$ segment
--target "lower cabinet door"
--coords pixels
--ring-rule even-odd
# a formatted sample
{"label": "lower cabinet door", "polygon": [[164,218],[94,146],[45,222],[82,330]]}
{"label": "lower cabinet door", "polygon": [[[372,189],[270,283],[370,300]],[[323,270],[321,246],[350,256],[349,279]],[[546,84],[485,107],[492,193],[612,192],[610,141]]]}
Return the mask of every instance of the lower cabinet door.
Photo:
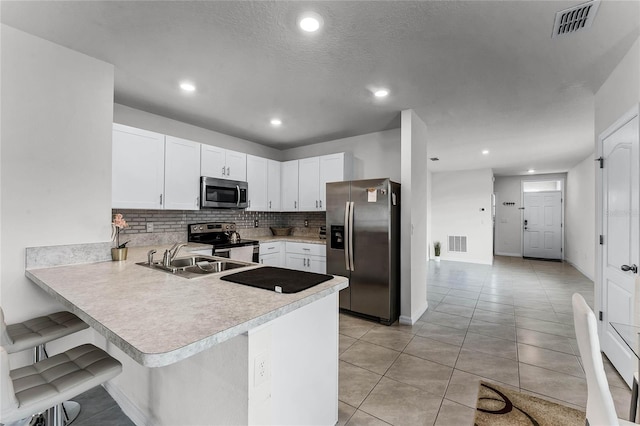
{"label": "lower cabinet door", "polygon": [[306,264],[307,262],[307,256],[300,254],[286,253],[286,257],[285,266],[288,268],[298,270],[307,270]]}
{"label": "lower cabinet door", "polygon": [[277,267],[281,267],[280,254],[281,253],[272,253],[268,254],[260,255],[260,263],[265,265]]}
{"label": "lower cabinet door", "polygon": [[309,256],[307,264],[310,266],[306,269],[310,272],[318,273],[322,274],[326,274],[326,257],[318,256]]}

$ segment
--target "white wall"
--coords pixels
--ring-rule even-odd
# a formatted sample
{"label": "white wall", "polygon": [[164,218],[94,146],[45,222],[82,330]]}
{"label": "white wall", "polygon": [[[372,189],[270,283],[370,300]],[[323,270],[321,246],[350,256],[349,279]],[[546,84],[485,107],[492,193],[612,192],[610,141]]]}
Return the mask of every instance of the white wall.
{"label": "white wall", "polygon": [[164,134],[186,139],[201,143],[212,145],[275,160],[280,160],[281,154],[280,150],[275,149],[246,140],[202,128],[168,118],[118,104],[114,104],[114,122]]}
{"label": "white wall", "polygon": [[[495,176],[494,191],[496,199],[495,240],[495,254],[507,256],[522,256],[522,210],[518,209],[522,206],[522,182],[529,181],[558,180],[566,181],[566,173],[561,173],[557,174],[551,174],[508,176]],[[505,206],[503,202],[515,202],[515,205]]]}
{"label": "white wall", "polygon": [[401,212],[401,311],[400,322],[413,324],[417,321],[427,308],[426,294],[427,288],[426,276],[427,262],[427,171],[426,167],[427,159],[427,126],[412,110],[406,110],[401,112],[401,197],[402,201]]}
{"label": "white wall", "polygon": [[596,233],[593,225],[595,221],[595,172],[597,165],[594,161],[594,156],[591,154],[567,173],[567,180],[565,196],[565,260],[570,263],[586,276],[593,280],[595,271],[594,267],[595,257]]}
{"label": "white wall", "polygon": [[1,139],[1,200],[1,267],[0,300],[8,323],[16,322],[62,308],[53,299],[24,277],[26,247],[101,242],[109,241],[111,216],[111,126],[113,110],[114,71],[111,65],[9,27],[1,25],[2,94]]}
{"label": "white wall", "polygon": [[[493,264],[493,246],[491,208],[491,197],[493,190],[493,174],[490,168],[478,170],[432,173],[432,240],[430,246],[435,241],[441,241],[441,259],[446,260],[452,260],[485,264]],[[448,235],[467,236],[467,253],[448,252]]]}
{"label": "white wall", "polygon": [[388,130],[320,143],[308,146],[282,150],[282,161],[311,157],[339,152],[351,152],[353,161],[353,179],[389,178],[396,182],[400,182],[401,178],[400,167],[400,129]]}

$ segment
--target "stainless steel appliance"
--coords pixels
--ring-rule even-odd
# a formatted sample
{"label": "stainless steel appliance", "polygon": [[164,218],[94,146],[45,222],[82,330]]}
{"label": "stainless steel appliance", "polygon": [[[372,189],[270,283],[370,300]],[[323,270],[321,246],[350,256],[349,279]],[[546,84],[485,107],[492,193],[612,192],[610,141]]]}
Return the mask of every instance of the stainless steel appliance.
{"label": "stainless steel appliance", "polygon": [[[212,255],[233,259],[234,248],[249,246],[253,247],[251,259],[254,263],[259,263],[259,241],[243,239],[239,237],[235,223],[210,222],[208,223],[200,223],[188,225],[188,241],[213,245]],[[234,259],[236,260],[246,260],[244,259]]]}
{"label": "stainless steel appliance", "polygon": [[376,319],[387,325],[396,321],[399,317],[400,291],[400,184],[391,181],[387,178],[330,183],[326,187],[327,213],[326,217],[327,239],[327,273],[349,277],[349,287],[340,292],[340,309]]}
{"label": "stainless steel appliance", "polygon": [[248,190],[248,182],[221,179],[201,176],[201,208],[227,208],[242,209],[247,208],[248,204],[247,198]]}

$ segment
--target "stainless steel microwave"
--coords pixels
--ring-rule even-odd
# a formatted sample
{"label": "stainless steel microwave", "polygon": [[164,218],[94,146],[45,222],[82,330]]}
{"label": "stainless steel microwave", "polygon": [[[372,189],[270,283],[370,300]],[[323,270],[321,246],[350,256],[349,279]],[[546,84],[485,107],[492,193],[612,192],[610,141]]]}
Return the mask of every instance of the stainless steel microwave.
{"label": "stainless steel microwave", "polygon": [[200,198],[201,202],[200,208],[225,208],[242,209],[247,208],[248,204],[247,202],[248,182],[241,181],[227,180],[202,176],[201,179],[201,194]]}

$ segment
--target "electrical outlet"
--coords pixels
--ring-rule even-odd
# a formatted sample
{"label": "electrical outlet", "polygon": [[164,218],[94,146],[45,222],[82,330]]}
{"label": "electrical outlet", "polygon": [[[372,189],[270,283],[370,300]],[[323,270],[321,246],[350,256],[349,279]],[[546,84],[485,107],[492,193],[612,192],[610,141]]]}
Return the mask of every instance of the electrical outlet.
{"label": "electrical outlet", "polygon": [[146,232],[148,233],[152,233],[154,230],[154,226],[153,222],[146,222]]}
{"label": "electrical outlet", "polygon": [[308,220],[304,220],[304,227],[308,227]]}
{"label": "electrical outlet", "polygon": [[255,228],[259,227],[259,221],[260,220],[256,219],[254,221],[254,227],[257,227]]}
{"label": "electrical outlet", "polygon": [[266,353],[262,353],[254,358],[254,388],[268,381],[270,373],[269,368],[268,357]]}

